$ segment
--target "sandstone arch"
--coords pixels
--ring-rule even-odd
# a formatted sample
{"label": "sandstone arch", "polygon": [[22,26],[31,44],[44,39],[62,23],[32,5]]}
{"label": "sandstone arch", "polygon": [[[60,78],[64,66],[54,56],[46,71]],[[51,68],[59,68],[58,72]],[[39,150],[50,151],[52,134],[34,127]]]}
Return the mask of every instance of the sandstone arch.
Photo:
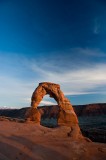
{"label": "sandstone arch", "polygon": [[58,117],[58,125],[68,126],[73,127],[71,126],[75,125],[73,126],[78,125],[78,120],[76,115],[69,100],[65,97],[63,93],[60,89],[60,85],[48,82],[41,82],[43,83],[39,83],[39,85],[35,90],[32,95],[31,102],[31,107],[26,114],[26,120],[29,121],[33,121],[37,123],[40,123],[41,116],[37,108],[39,104],[43,98],[46,94],[47,94],[51,95],[49,96],[55,99],[57,103],[60,108],[59,114]]}

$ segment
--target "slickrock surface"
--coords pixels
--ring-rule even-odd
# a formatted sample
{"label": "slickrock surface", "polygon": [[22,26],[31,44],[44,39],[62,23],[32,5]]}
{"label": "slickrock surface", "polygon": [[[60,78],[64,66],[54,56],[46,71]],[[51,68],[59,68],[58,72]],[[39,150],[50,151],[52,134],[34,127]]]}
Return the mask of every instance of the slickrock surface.
{"label": "slickrock surface", "polygon": [[89,142],[89,140],[85,138],[86,139],[74,139],[69,135],[70,129],[70,127],[64,126],[59,127],[53,129],[44,127],[34,123],[22,123],[6,121],[0,121],[0,160],[55,160],[85,160],[105,160],[106,158],[106,144],[97,143]]}
{"label": "slickrock surface", "polygon": [[[87,137],[88,137],[93,141],[102,143],[106,143],[106,107],[106,103],[102,104],[91,104],[87,105],[73,106],[74,109],[79,119],[79,122],[82,133]],[[52,128],[57,126],[57,120],[59,111],[59,107],[56,105],[52,105],[54,106],[43,106],[38,108],[40,113],[41,113],[41,124],[48,127],[52,127]],[[10,119],[16,122],[19,117],[20,121],[24,121],[26,110],[27,112],[28,108],[23,108],[21,109],[0,109],[0,120],[2,120],[4,115],[5,117],[6,115],[5,119],[7,122],[9,118]],[[90,108],[89,111],[89,115],[86,111],[86,108]],[[87,113],[86,115],[82,114],[83,113]],[[96,107],[97,106],[99,107]],[[88,112],[88,109],[87,110]]]}

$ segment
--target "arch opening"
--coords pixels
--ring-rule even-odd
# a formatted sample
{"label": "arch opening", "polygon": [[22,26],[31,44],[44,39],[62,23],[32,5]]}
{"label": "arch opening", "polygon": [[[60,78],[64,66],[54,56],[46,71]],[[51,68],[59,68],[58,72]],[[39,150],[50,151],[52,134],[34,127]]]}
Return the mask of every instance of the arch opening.
{"label": "arch opening", "polygon": [[57,104],[56,100],[52,97],[51,98],[49,94],[46,94],[41,101],[38,106],[39,107],[43,106],[47,106],[51,105],[49,106],[53,105],[57,105]]}
{"label": "arch opening", "polygon": [[55,99],[48,94],[46,94],[43,98],[38,107],[37,107],[41,115],[40,125],[41,124],[43,126],[50,128],[54,128],[58,126],[57,119],[58,119],[59,107]]}

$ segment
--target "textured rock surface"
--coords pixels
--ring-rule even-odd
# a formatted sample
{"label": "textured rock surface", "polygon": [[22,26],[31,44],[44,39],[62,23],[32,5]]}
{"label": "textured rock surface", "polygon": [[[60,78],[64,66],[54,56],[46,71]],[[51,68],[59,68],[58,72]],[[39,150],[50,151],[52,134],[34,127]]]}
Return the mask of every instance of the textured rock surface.
{"label": "textured rock surface", "polygon": [[31,106],[32,106],[26,114],[26,119],[29,121],[34,121],[39,123],[40,121],[40,117],[39,112],[37,108],[39,104],[43,98],[46,94],[47,94],[51,95],[49,96],[55,99],[60,109],[59,108],[58,119],[58,125],[63,125],[70,126],[70,127],[75,124],[78,124],[78,120],[76,115],[69,100],[65,97],[63,93],[60,89],[60,85],[48,82],[42,82],[44,83],[39,83],[39,85],[33,93],[32,95],[31,102]]}
{"label": "textured rock surface", "polygon": [[[89,138],[93,141],[99,142],[106,143],[106,116],[103,114],[106,114],[106,103],[99,104],[99,103],[97,104],[81,105],[77,106],[73,106],[75,112],[79,118],[79,122],[81,130],[84,136],[88,137]],[[59,109],[58,105],[55,105],[51,106],[44,106],[38,107],[39,111],[41,115],[41,119],[40,124],[44,126],[52,128],[57,127],[57,121],[59,110]],[[11,120],[12,121],[18,121],[24,122],[25,114],[29,107],[25,108],[19,109],[0,109],[0,121],[9,121],[10,118]],[[91,107],[90,108],[89,117],[88,114],[83,114],[81,113],[86,113],[86,108],[88,108],[87,106]],[[95,106],[99,106],[99,110],[97,107]],[[2,117],[2,116],[6,116],[7,117]],[[95,107],[95,111],[94,113],[94,109]],[[93,111],[92,109],[93,107]]]}
{"label": "textured rock surface", "polygon": [[69,136],[70,132],[70,127],[65,126],[61,126],[56,128],[50,128],[44,127],[38,124],[36,125],[33,123],[22,123],[13,122],[5,121],[1,121],[0,124],[0,160],[106,160],[106,144],[94,143],[90,142],[89,143],[87,139],[80,139],[77,141],[72,138]]}

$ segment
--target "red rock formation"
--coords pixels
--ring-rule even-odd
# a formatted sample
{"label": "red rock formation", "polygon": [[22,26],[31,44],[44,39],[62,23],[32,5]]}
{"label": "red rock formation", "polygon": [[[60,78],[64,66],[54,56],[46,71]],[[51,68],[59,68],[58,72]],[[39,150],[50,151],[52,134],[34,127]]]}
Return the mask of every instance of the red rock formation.
{"label": "red rock formation", "polygon": [[31,107],[26,114],[26,121],[32,121],[40,124],[41,115],[40,114],[39,110],[37,108],[39,104],[45,95],[48,94],[56,100],[60,109],[59,108],[58,119],[58,126],[65,126],[70,128],[70,132],[67,134],[71,137],[75,139],[80,138],[82,138],[82,133],[81,135],[80,129],[78,124],[78,120],[76,115],[69,100],[66,98],[60,89],[60,86],[57,84],[52,83],[48,82],[42,82],[44,83],[39,83],[39,85],[35,90],[32,95],[31,102]]}
{"label": "red rock formation", "polygon": [[31,106],[32,106],[29,111],[28,111],[26,115],[27,121],[34,121],[38,123],[40,122],[40,116],[39,112],[37,108],[39,104],[45,95],[48,94],[57,101],[59,108],[60,108],[58,116],[58,125],[72,126],[73,125],[78,124],[78,120],[76,115],[69,100],[65,97],[63,93],[60,89],[60,85],[48,82],[42,82],[44,83],[39,83],[39,85],[35,90],[32,95],[31,102]]}

